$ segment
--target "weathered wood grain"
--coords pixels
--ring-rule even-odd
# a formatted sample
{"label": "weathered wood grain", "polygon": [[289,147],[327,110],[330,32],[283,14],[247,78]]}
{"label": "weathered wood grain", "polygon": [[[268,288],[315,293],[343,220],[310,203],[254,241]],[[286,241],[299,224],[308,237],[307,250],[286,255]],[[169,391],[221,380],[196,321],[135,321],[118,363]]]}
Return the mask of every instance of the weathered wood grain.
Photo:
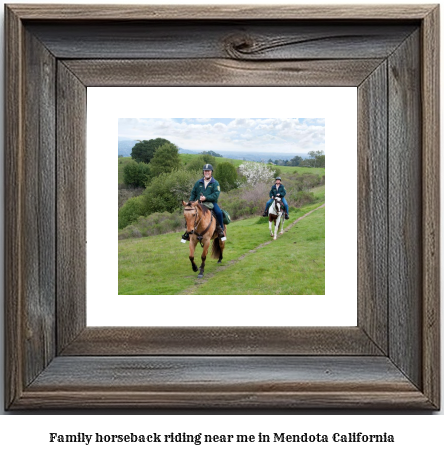
{"label": "weathered wood grain", "polygon": [[23,29],[18,18],[6,8],[5,15],[5,126],[6,131],[5,140],[5,172],[4,176],[5,202],[5,348],[5,407],[8,408],[23,392],[23,334],[22,330],[23,318],[23,295],[22,291],[23,283],[26,279],[23,275],[23,240],[22,236],[23,182],[23,114],[22,110],[23,94],[23,87],[21,67],[21,45],[23,37]]}
{"label": "weathered wood grain", "polygon": [[376,5],[287,5],[269,6],[247,5],[204,5],[200,6],[190,5],[151,5],[147,6],[139,5],[88,5],[38,5],[12,4],[7,6],[23,20],[61,20],[65,21],[80,20],[131,20],[135,21],[146,20],[191,20],[195,19],[204,20],[214,20],[269,19],[286,20],[291,19],[308,20],[422,20],[435,5]]}
{"label": "weathered wood grain", "polygon": [[423,287],[422,266],[422,189],[421,124],[421,99],[420,34],[418,30],[388,59],[389,133],[388,171],[389,193],[389,281],[389,356],[413,383],[420,387],[422,383],[422,322],[422,299]]}
{"label": "weathered wood grain", "polygon": [[351,408],[374,407],[396,408],[401,407],[430,408],[428,401],[402,374],[387,358],[383,357],[236,357],[176,357],[58,357],[26,392],[17,407],[38,407],[43,403],[52,407],[129,407],[143,408],[147,406],[159,408],[222,407],[228,408],[265,407]]}
{"label": "weathered wood grain", "polygon": [[422,325],[424,353],[422,359],[424,369],[423,378],[423,389],[433,403],[439,406],[440,402],[440,333],[439,329],[440,315],[440,185],[439,177],[440,169],[440,139],[438,126],[440,122],[440,76],[439,53],[440,49],[439,34],[439,5],[424,19],[421,38],[423,61],[421,78],[423,82],[421,91],[423,115],[422,120],[422,157],[423,163],[422,176],[423,222],[422,226],[423,234],[423,297],[423,318]]}
{"label": "weathered wood grain", "polygon": [[86,325],[86,185],[85,181],[86,165],[86,87],[59,61],[57,71],[57,207],[57,337],[57,347],[59,352],[77,336]]}
{"label": "weathered wood grain", "polygon": [[381,63],[382,59],[301,61],[245,62],[216,59],[186,59],[178,60],[64,60],[65,65],[87,86],[195,86],[348,86],[357,86]]}
{"label": "weathered wood grain", "polygon": [[387,150],[388,133],[387,128],[388,115],[387,110],[387,65],[385,61],[359,86],[358,93],[358,304],[358,326],[363,329],[386,355],[388,351],[387,329],[388,307],[387,295],[388,291],[388,204],[387,195],[388,191],[387,170],[388,165]]}
{"label": "weathered wood grain", "polygon": [[292,355],[382,355],[381,351],[371,339],[358,327],[241,327],[87,327],[60,355],[65,356],[73,355],[84,356],[95,356],[118,355],[122,356],[149,355]]}
{"label": "weathered wood grain", "polygon": [[29,385],[55,355],[55,241],[56,237],[55,218],[55,197],[56,191],[55,178],[56,121],[55,59],[41,44],[35,37],[25,32],[24,62],[26,75],[24,90],[24,98],[23,189],[23,234],[24,274],[27,278],[23,285],[23,292],[25,320],[25,373],[24,382]]}
{"label": "weathered wood grain", "polygon": [[[438,12],[436,6],[280,7],[229,7],[177,8],[59,5],[16,5],[6,8],[6,230],[6,407],[10,409],[53,407],[209,407],[320,408],[333,407],[438,409],[439,405],[439,284],[437,192],[438,146]],[[223,84],[318,85],[323,81],[360,84],[360,108],[370,116],[360,122],[361,181],[366,189],[359,207],[371,223],[381,219],[383,176],[373,171],[382,148],[383,125],[375,99],[384,99],[381,72],[387,66],[388,142],[388,313],[387,335],[378,325],[384,323],[381,277],[385,264],[369,265],[385,247],[381,226],[360,227],[361,236],[372,236],[362,258],[371,277],[364,282],[371,295],[359,302],[359,328],[273,328],[265,337],[259,328],[242,328],[178,329],[168,335],[168,328],[85,328],[85,162],[86,80],[114,86],[163,81],[176,63],[185,76],[174,76],[175,86],[188,85],[197,60],[206,71],[191,83],[219,81]],[[178,19],[202,23],[219,20],[232,27],[232,34],[206,31],[198,45],[195,31],[176,57],[201,53],[207,58],[164,63],[165,67],[143,77],[146,61],[104,62],[112,53],[112,43],[100,54],[99,46],[91,46],[98,58],[90,64],[76,61],[76,43],[58,41],[68,58],[54,69],[49,44],[32,33],[33,22],[47,21],[45,26],[95,21],[114,26],[127,20],[137,26],[140,20],[163,23]],[[344,20],[374,27],[374,33],[360,34],[377,43],[376,49],[362,49],[353,34],[332,34],[307,36],[305,61],[300,61],[303,34],[294,35],[289,23],[298,22],[298,31],[321,19],[328,19],[328,27],[345,27]],[[386,34],[387,26],[406,26],[406,21],[422,30],[409,35],[384,64],[373,52],[387,52],[395,41]],[[38,238],[51,231],[53,224],[40,218],[51,213],[51,203],[56,209],[56,272],[31,270],[26,261],[40,269],[50,264],[52,241]],[[46,151],[53,99],[50,81],[55,75],[57,149]],[[56,160],[56,178],[47,190],[41,183],[50,176],[52,160]],[[57,318],[57,354],[51,352],[53,319]],[[55,280],[57,305],[54,315],[51,311],[51,279]],[[159,38],[159,29],[153,34],[162,49],[168,49],[169,38]],[[349,46],[348,63],[337,56]],[[35,208],[27,183],[38,194]],[[319,61],[328,46],[333,57]],[[384,336],[388,339],[388,356],[372,356],[385,353]],[[223,53],[221,58],[208,58],[216,50]],[[248,28],[261,19],[261,30]],[[159,356],[140,357],[149,349]],[[171,51],[160,64],[176,54]],[[86,38],[78,45],[85,51]],[[205,46],[206,35],[213,40]],[[41,325],[31,320],[35,314]],[[285,33],[275,31],[278,24]],[[43,115],[35,106],[42,105]]]}
{"label": "weathered wood grain", "polygon": [[413,24],[386,25],[382,22],[377,28],[369,23],[353,24],[325,24],[301,22],[245,21],[204,21],[166,21],[152,22],[126,22],[108,23],[95,22],[67,23],[30,23],[27,28],[58,58],[97,59],[184,59],[209,58],[216,59],[227,58],[235,60],[332,59],[387,58],[418,26]]}

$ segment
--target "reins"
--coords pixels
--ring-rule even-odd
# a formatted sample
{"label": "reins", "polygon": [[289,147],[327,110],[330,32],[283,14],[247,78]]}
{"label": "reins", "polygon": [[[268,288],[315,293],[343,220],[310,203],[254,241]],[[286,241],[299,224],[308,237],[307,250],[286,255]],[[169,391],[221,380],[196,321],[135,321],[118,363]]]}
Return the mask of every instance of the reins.
{"label": "reins", "polygon": [[[210,209],[211,217],[210,222],[206,228],[203,232],[199,234],[196,230],[196,229],[199,225],[202,219],[202,217],[201,217],[197,220],[195,222],[193,231],[202,247],[203,247],[202,240],[204,235],[206,234],[210,227],[212,223],[213,217],[213,213]],[[192,209],[184,209],[185,211],[189,211],[194,209],[196,212],[196,220],[197,218],[198,212],[197,208],[196,207]]]}

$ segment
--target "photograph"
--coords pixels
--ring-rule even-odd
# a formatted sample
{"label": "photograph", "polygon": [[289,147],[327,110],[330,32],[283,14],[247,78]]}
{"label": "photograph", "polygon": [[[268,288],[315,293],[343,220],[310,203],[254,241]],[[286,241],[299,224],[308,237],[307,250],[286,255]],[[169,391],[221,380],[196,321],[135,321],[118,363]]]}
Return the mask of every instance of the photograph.
{"label": "photograph", "polygon": [[120,118],[118,134],[118,183],[119,295],[325,295],[325,118]]}

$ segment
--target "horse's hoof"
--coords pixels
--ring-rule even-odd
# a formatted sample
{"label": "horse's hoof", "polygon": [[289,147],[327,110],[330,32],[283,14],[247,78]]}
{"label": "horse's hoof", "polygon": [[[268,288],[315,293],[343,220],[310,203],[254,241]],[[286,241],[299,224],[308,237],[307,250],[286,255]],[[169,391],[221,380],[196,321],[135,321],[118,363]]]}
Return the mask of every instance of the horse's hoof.
{"label": "horse's hoof", "polygon": [[194,272],[197,272],[198,271],[198,267],[197,266],[193,266],[192,268]]}
{"label": "horse's hoof", "polygon": [[222,262],[222,260],[218,260],[217,264],[218,262],[218,264]]}
{"label": "horse's hoof", "polygon": [[197,277],[200,279],[203,278],[204,273],[203,275],[203,273],[199,273]]}

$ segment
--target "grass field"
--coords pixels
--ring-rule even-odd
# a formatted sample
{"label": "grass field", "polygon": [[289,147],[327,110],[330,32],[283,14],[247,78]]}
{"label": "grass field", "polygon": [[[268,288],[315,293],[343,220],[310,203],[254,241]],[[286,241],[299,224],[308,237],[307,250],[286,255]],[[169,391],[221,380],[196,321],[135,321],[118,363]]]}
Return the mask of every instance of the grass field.
{"label": "grass field", "polygon": [[[208,294],[240,295],[245,294],[273,295],[278,294],[325,294],[324,263],[324,231],[325,211],[321,207],[290,227],[298,218],[319,207],[319,202],[291,212],[291,220],[285,223],[288,230],[275,241],[271,240],[265,219],[255,217],[231,223],[228,227],[228,238],[222,264],[218,265],[216,260],[207,257],[204,279],[198,280],[197,273],[193,272],[188,258],[189,250],[188,244],[181,244],[179,233],[173,233],[145,238],[129,239],[119,241],[119,294],[141,295]],[[200,257],[201,250],[200,245],[196,251],[196,259]],[[322,194],[321,186],[317,191]]]}

